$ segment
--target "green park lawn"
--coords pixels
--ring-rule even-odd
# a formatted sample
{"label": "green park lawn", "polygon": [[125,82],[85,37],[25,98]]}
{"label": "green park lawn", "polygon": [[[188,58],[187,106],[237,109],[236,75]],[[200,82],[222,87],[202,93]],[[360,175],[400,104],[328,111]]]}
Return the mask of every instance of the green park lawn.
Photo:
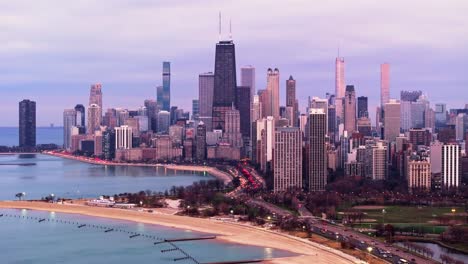
{"label": "green park lawn", "polygon": [[383,214],[381,209],[362,210],[366,215],[363,217],[366,219],[374,219],[373,223],[383,223],[384,220],[385,223],[400,224],[416,223],[421,224],[430,224],[429,221],[437,221],[438,217],[443,215],[447,216],[451,219],[463,219],[463,216],[457,216],[457,213],[464,212],[464,208],[460,207],[454,207],[456,213],[454,214],[450,211],[454,208],[450,207],[431,207],[423,206],[419,207],[413,206],[389,206],[385,208],[385,214]]}

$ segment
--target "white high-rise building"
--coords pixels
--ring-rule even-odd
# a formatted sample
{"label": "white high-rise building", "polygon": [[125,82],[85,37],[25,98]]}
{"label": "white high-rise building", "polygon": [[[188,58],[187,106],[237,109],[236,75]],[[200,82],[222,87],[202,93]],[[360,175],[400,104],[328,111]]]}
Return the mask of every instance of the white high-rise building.
{"label": "white high-rise building", "polygon": [[132,130],[133,129],[128,126],[124,125],[119,127],[115,127],[115,133],[116,131],[115,137],[116,141],[115,144],[115,148],[118,149],[131,149],[132,147]]}
{"label": "white high-rise building", "polygon": [[64,149],[69,150],[71,149],[71,144],[72,128],[76,126],[77,125],[76,120],[77,122],[77,113],[78,112],[73,109],[65,109],[63,113],[63,145]]}
{"label": "white high-rise building", "polygon": [[450,145],[446,145],[442,146],[442,184],[445,188],[449,188],[458,187],[460,183],[460,160],[461,150],[459,144],[452,144]]}

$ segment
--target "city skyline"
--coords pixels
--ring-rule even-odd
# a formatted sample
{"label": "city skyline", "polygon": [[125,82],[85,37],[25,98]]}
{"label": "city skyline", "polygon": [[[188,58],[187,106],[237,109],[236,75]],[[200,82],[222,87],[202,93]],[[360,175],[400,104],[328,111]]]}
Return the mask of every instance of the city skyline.
{"label": "city skyline", "polygon": [[[324,97],[326,92],[334,93],[334,61],[340,47],[340,56],[345,58],[345,83],[358,86],[357,95],[369,97],[369,110],[371,118],[380,100],[380,64],[387,62],[391,64],[391,98],[399,98],[399,90],[421,90],[428,95],[431,103],[446,102],[449,108],[463,107],[463,98],[454,98],[453,94],[467,88],[468,81],[463,71],[468,66],[464,59],[468,54],[463,47],[463,26],[467,21],[461,7],[467,4],[460,1],[452,6],[441,3],[420,2],[426,5],[425,14],[413,14],[410,7],[419,5],[418,1],[410,2],[407,9],[401,10],[401,2],[374,4],[366,0],[359,4],[340,1],[317,5],[312,9],[306,1],[288,6],[286,14],[279,4],[268,17],[257,14],[266,4],[262,1],[220,5],[208,1],[197,3],[167,2],[155,4],[147,2],[138,4],[120,0],[105,17],[100,14],[108,8],[105,4],[77,2],[64,7],[62,3],[26,8],[37,5],[31,1],[5,4],[0,13],[0,18],[5,19],[5,46],[0,47],[0,58],[10,63],[0,66],[0,93],[6,100],[0,107],[5,114],[0,126],[17,126],[17,103],[26,97],[37,102],[37,125],[43,126],[53,123],[61,125],[63,108],[72,108],[77,102],[86,105],[89,85],[100,82],[105,95],[103,112],[109,107],[121,107],[136,108],[142,105],[145,99],[155,99],[155,89],[162,84],[162,61],[171,61],[171,104],[190,111],[192,99],[198,95],[198,74],[214,69],[214,46],[217,41],[218,11],[223,13],[223,36],[227,38],[229,17],[233,20],[233,39],[236,46],[238,81],[241,67],[251,65],[256,68],[256,90],[266,88],[265,73],[271,64],[282,72],[280,83],[280,105],[285,105],[285,80],[292,74],[297,81],[297,96],[302,113],[308,96]],[[198,23],[164,23],[165,27],[158,27],[165,21],[174,21],[184,13]],[[373,18],[371,10],[386,9],[385,13]],[[40,14],[55,13],[44,21]],[[334,17],[335,21],[323,24],[327,17]],[[75,20],[76,17],[86,17],[85,22]],[[69,16],[73,7],[75,11],[74,16]],[[29,13],[28,9],[42,12]],[[399,20],[389,19],[398,15]],[[88,39],[79,45],[74,43]],[[201,11],[193,13],[190,8]],[[278,19],[271,20],[270,15]],[[442,86],[444,93],[439,92]]]}

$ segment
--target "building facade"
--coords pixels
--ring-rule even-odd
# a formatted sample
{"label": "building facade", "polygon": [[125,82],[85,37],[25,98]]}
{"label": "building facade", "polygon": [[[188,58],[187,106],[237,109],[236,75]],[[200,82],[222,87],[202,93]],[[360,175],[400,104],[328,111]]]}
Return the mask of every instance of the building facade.
{"label": "building facade", "polygon": [[302,189],[302,132],[296,127],[290,127],[286,128],[278,128],[275,132],[273,167],[274,177],[274,192],[285,191],[292,189]]}

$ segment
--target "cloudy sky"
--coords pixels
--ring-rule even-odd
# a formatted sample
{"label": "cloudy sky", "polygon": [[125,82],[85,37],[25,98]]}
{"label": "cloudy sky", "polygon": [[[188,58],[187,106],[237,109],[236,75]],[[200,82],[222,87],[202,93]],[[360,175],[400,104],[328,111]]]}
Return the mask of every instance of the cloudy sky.
{"label": "cloudy sky", "polygon": [[468,99],[468,0],[403,0],[381,1],[370,0],[284,1],[271,1],[239,0],[235,1],[123,0],[77,0],[73,1],[51,0],[0,0],[0,109],[1,113],[0,126],[17,126],[18,102],[25,97],[37,101],[37,125],[62,124],[62,111],[79,103],[87,104],[90,84],[99,82],[103,84],[104,108],[119,107],[137,108],[148,98],[155,98],[155,87],[161,84],[162,61],[167,60],[172,62],[172,104],[188,110],[191,106],[191,100],[198,97],[198,73],[214,70],[214,46],[218,39],[218,11],[223,13],[223,31],[227,37],[231,17],[237,58],[237,66],[252,65],[257,68],[257,88],[264,88],[266,84],[266,68],[280,68],[282,104],[284,100],[285,81],[291,74],[297,80],[298,94],[302,110],[308,96],[321,96],[334,91],[334,63],[338,48],[346,61],[346,83],[355,85],[358,96],[369,96],[372,114],[379,99],[379,64],[385,62],[391,63],[391,96],[397,98],[400,90],[423,90],[433,102],[446,102],[452,108],[464,107]]}

